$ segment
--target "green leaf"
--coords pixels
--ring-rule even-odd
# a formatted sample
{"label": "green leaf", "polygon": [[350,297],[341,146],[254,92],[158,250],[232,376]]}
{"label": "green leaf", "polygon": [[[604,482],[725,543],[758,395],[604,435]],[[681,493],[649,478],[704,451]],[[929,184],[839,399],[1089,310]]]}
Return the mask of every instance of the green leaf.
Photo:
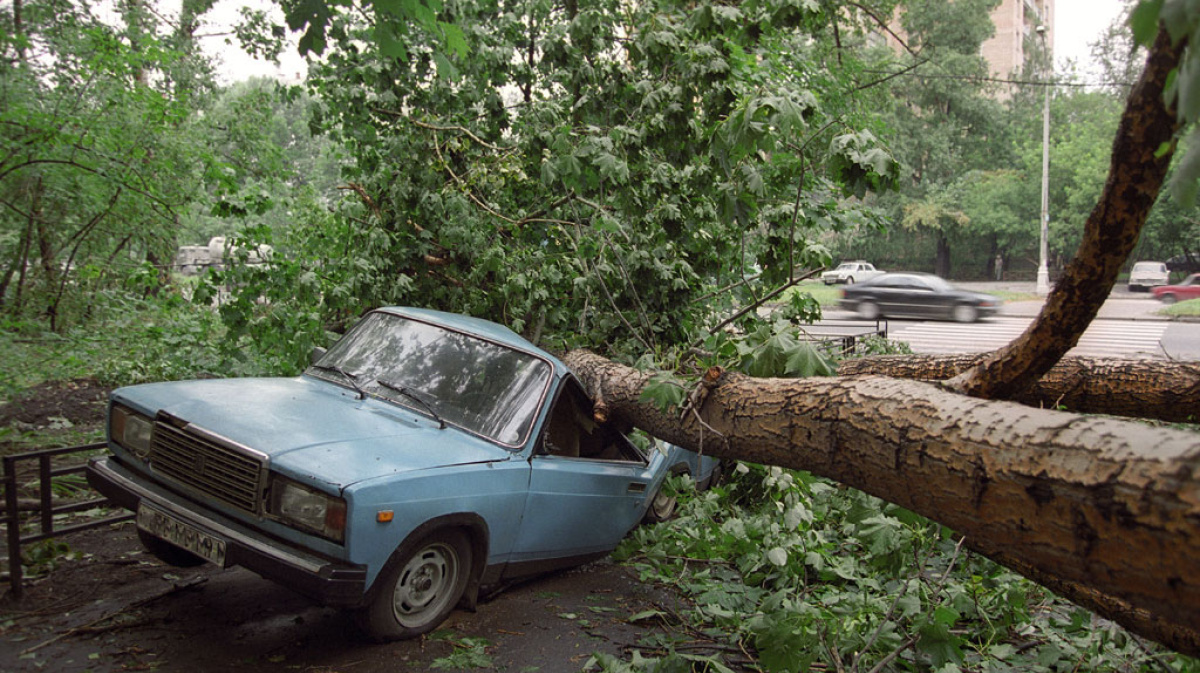
{"label": "green leaf", "polygon": [[653,403],[659,409],[663,411],[669,411],[676,408],[681,408],[687,398],[687,392],[681,384],[681,380],[669,374],[661,373],[655,375],[647,382],[640,395],[640,401]]}
{"label": "green leaf", "polygon": [[825,376],[832,376],[836,374],[836,365],[831,359],[816,348],[811,342],[803,341],[797,343],[788,356],[786,366],[787,374],[798,377]]}
{"label": "green leaf", "polygon": [[1147,47],[1151,45],[1158,31],[1158,23],[1159,15],[1163,8],[1164,0],[1141,0],[1134,9],[1130,16],[1129,22],[1137,43]]}
{"label": "green leaf", "polygon": [[916,646],[918,650],[930,658],[935,668],[939,668],[949,663],[963,664],[963,655],[961,649],[961,639],[951,633],[948,625],[938,621],[930,621],[919,629],[919,638]]}
{"label": "green leaf", "polygon": [[446,80],[456,80],[459,76],[459,71],[447,57],[442,52],[434,52],[433,57],[436,64],[439,77]]}
{"label": "green leaf", "polygon": [[441,22],[438,24],[442,31],[447,48],[460,58],[467,57],[469,50],[465,36],[461,27],[456,24]]}

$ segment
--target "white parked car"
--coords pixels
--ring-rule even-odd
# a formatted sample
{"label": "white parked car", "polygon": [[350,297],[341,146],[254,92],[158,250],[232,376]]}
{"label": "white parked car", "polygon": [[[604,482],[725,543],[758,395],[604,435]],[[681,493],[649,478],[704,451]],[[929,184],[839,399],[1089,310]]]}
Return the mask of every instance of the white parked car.
{"label": "white parked car", "polygon": [[1167,266],[1164,262],[1150,261],[1139,261],[1134,264],[1129,275],[1128,286],[1129,291],[1149,290],[1155,287],[1168,285],[1169,281],[1169,274]]}
{"label": "white parked car", "polygon": [[854,284],[882,274],[884,271],[876,269],[872,264],[861,260],[857,261],[844,262],[834,269],[821,274],[821,279],[826,285],[839,284]]}

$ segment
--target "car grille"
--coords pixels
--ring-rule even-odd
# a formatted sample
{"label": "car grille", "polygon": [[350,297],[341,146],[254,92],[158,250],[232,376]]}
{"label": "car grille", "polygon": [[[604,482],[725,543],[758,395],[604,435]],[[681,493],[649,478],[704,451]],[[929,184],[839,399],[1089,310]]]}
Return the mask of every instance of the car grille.
{"label": "car grille", "polygon": [[194,490],[251,513],[259,513],[266,467],[264,458],[217,441],[213,437],[159,420],[155,424],[149,465],[157,473]]}

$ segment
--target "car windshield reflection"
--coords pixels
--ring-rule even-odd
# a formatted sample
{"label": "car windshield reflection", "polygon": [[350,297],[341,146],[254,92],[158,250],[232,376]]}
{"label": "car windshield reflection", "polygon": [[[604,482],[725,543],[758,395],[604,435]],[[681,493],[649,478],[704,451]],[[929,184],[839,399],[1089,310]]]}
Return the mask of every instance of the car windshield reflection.
{"label": "car windshield reflection", "polygon": [[382,398],[508,446],[524,444],[551,379],[551,367],[545,360],[483,339],[383,312],[369,314],[308,370],[308,374],[346,386],[347,378],[336,375],[339,370],[355,373],[357,384],[374,396]]}

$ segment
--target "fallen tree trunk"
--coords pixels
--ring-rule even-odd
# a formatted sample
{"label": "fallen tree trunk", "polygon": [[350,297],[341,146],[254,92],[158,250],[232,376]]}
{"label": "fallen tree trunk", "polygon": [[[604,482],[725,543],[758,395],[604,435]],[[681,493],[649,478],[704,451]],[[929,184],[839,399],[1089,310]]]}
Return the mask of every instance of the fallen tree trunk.
{"label": "fallen tree trunk", "polygon": [[[1029,406],[1085,413],[1114,415],[1174,422],[1200,423],[1200,363],[1067,357],[1061,360],[1035,384],[1011,399]],[[947,380],[983,362],[989,354],[932,356],[928,355],[878,356],[843,361],[837,369],[840,376],[869,374],[928,381]]]}
{"label": "fallen tree trunk", "polygon": [[1200,492],[1200,435],[1185,431],[970,398],[927,383],[874,376],[796,379],[757,379],[725,372],[693,413],[665,412],[639,398],[649,375],[581,350],[566,354],[565,360],[616,421],[640,427],[656,437],[705,454],[811,471],[920,513],[965,535],[967,546],[1036,579],[1057,578],[1056,590],[1126,627],[1184,653],[1200,654]]}

